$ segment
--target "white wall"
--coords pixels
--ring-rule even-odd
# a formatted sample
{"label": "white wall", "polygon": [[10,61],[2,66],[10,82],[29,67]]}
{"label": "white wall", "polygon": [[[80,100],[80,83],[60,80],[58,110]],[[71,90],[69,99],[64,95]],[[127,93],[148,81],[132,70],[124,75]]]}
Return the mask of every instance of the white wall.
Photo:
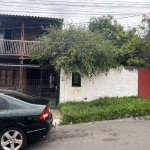
{"label": "white wall", "polygon": [[81,87],[72,87],[72,76],[71,76],[68,78],[66,78],[63,70],[61,70],[60,81],[60,104],[61,102],[70,101],[81,101],[87,99],[86,101],[90,101],[100,97],[109,96],[107,97],[112,97],[116,96],[120,97],[125,96],[137,96],[138,90],[138,70],[135,68],[130,69],[128,68],[123,68],[121,69],[111,69],[107,75],[103,73],[98,74],[96,77],[94,75],[93,79],[90,79],[86,77],[85,78],[81,78]]}

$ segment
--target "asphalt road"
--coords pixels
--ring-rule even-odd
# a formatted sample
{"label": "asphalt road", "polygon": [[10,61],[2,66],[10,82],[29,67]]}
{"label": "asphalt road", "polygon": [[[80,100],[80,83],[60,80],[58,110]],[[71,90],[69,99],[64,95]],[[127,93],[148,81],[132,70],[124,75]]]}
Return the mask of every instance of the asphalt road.
{"label": "asphalt road", "polygon": [[150,148],[150,120],[149,118],[146,120],[141,120],[137,119],[135,120],[131,119],[127,119],[112,121],[106,121],[90,123],[79,124],[75,125],[57,126],[58,127],[52,129],[51,133],[46,137],[42,139],[36,143],[32,145],[29,145],[26,150],[149,150]]}

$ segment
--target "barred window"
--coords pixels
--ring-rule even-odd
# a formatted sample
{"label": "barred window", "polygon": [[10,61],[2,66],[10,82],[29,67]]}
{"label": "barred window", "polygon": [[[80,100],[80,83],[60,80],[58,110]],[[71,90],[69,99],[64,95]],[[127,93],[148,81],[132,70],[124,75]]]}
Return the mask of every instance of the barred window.
{"label": "barred window", "polygon": [[72,86],[75,87],[81,87],[81,75],[79,73],[73,72],[72,75]]}
{"label": "barred window", "polygon": [[14,70],[9,69],[5,70],[4,69],[0,69],[0,85],[13,85],[14,79]]}

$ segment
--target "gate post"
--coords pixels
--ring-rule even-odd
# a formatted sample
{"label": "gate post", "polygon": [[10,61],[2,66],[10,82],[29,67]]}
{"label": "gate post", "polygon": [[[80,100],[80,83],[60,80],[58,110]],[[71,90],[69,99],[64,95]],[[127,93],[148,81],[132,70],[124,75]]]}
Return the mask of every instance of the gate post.
{"label": "gate post", "polygon": [[42,96],[42,63],[40,66],[40,99]]}
{"label": "gate post", "polygon": [[19,85],[20,89],[20,92],[23,92],[23,54],[24,48],[23,48],[24,34],[24,23],[22,23],[21,30],[21,37],[20,50],[20,56],[21,54],[20,61],[20,87]]}
{"label": "gate post", "polygon": [[60,96],[59,98],[60,94],[60,72],[56,74],[57,79],[57,83],[56,87],[57,85],[56,94],[56,107],[59,103]]}
{"label": "gate post", "polygon": [[23,65],[22,67],[23,63],[23,60],[21,58],[20,63],[20,83],[19,81],[20,85],[19,83],[20,87],[19,85],[20,89],[19,87],[19,92],[23,92]]}

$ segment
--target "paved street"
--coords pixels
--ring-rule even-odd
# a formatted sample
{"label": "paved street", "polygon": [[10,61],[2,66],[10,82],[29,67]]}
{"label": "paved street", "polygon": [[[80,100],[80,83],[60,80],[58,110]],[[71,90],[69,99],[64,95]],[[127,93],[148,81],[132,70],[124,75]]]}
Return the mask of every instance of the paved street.
{"label": "paved street", "polygon": [[144,120],[122,119],[124,120],[111,121],[107,121],[91,123],[87,123],[74,125],[58,126],[52,130],[50,134],[36,143],[27,147],[27,150],[81,150],[133,150],[149,150],[150,148],[150,120]]}

